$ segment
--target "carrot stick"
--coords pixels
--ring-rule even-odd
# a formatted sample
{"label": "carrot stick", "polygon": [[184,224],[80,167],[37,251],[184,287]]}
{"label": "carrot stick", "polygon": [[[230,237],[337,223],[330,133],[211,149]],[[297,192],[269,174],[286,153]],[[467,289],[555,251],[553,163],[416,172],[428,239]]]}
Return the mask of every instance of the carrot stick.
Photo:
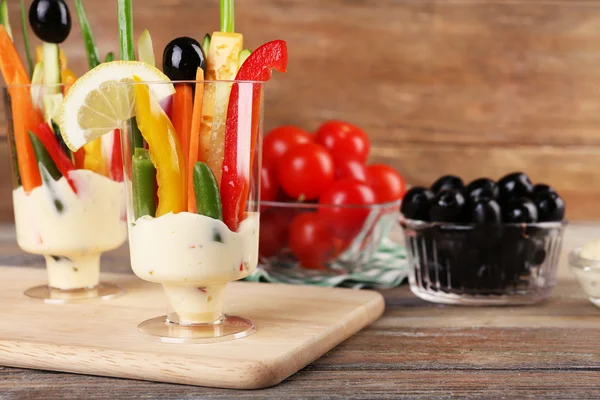
{"label": "carrot stick", "polygon": [[41,185],[41,179],[34,152],[28,134],[28,130],[33,130],[44,120],[41,114],[33,105],[28,85],[30,81],[29,76],[19,56],[13,43],[4,26],[0,26],[0,70],[9,89],[13,118],[14,137],[17,154],[19,171],[24,189],[26,193]]}
{"label": "carrot stick", "polygon": [[21,60],[20,59],[14,44],[4,26],[0,24],[0,69],[7,85],[15,84],[16,79],[20,78],[19,82],[22,84],[30,84],[29,76]]}
{"label": "carrot stick", "polygon": [[[196,201],[193,182],[193,170],[196,163],[199,159],[200,147],[200,130],[202,115],[204,84],[202,83],[196,83],[194,100],[192,116],[191,129],[189,148],[189,154],[187,167],[188,173],[187,177],[188,201],[188,212],[192,213],[196,213]],[[196,81],[204,81],[204,71],[200,68],[198,68],[196,76]]]}
{"label": "carrot stick", "polygon": [[173,110],[172,119],[173,125],[179,137],[182,148],[183,154],[187,157],[189,150],[190,133],[191,125],[193,102],[191,85],[184,83],[182,83],[177,85],[173,101]]}

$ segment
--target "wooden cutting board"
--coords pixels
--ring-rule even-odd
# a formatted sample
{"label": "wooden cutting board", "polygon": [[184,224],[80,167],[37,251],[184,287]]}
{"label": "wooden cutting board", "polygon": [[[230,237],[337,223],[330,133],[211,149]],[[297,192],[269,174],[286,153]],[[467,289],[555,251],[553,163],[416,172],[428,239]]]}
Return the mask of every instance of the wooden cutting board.
{"label": "wooden cutting board", "polygon": [[384,299],[377,292],[287,285],[234,282],[228,286],[225,313],[251,318],[257,327],[256,333],[244,339],[213,344],[167,344],[147,340],[138,333],[137,326],[143,320],[165,314],[166,306],[161,286],[140,281],[135,275],[115,274],[103,275],[103,280],[119,284],[128,292],[121,297],[106,301],[97,300],[61,305],[51,305],[23,296],[25,288],[45,283],[45,270],[19,267],[0,267],[0,365],[205,386],[246,389],[264,388],[275,385],[318,358],[344,340],[378,318],[384,310]]}

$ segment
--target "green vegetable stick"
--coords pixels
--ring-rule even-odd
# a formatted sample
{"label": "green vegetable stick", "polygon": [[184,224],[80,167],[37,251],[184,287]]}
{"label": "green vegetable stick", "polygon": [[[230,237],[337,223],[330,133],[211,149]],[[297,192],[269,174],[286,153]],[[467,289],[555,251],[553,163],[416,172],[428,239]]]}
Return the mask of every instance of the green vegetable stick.
{"label": "green vegetable stick", "polygon": [[134,214],[136,219],[146,215],[154,217],[156,213],[156,194],[155,190],[156,182],[156,169],[151,161],[148,149],[136,148],[132,160],[132,187],[134,202]]}
{"label": "green vegetable stick", "polygon": [[20,4],[21,10],[21,14],[22,32],[24,43],[29,69],[30,75],[30,79],[33,75],[34,65],[33,60],[30,48],[27,25],[28,27],[26,12],[25,5],[23,0],[21,0]]}
{"label": "green vegetable stick", "polygon": [[62,149],[68,157],[72,160],[74,160],[73,154],[66,144],[61,134],[59,125],[53,120],[51,120],[51,126],[59,143],[60,144]]}
{"label": "green vegetable stick", "polygon": [[214,175],[208,165],[202,162],[196,162],[193,172],[193,177],[194,191],[196,199],[196,205],[197,213],[212,218],[222,220],[222,207],[219,188]]}
{"label": "green vegetable stick", "polygon": [[207,33],[204,37],[202,42],[201,45],[202,49],[204,52],[205,57],[208,56],[209,48],[211,39],[211,35]]}
{"label": "green vegetable stick", "polygon": [[104,62],[106,63],[114,61],[114,54],[113,52],[109,52],[109,54],[108,52],[105,58],[105,60]]}
{"label": "green vegetable stick", "polygon": [[221,32],[228,32],[232,33],[235,32],[234,25],[234,0],[220,0],[220,20]]}
{"label": "green vegetable stick", "polygon": [[81,0],[75,0],[75,6],[77,15],[81,29],[85,45],[88,61],[89,68],[91,69],[95,67],[100,64],[99,53],[91,29],[90,25],[88,20]]}
{"label": "green vegetable stick", "polygon": [[12,30],[10,25],[9,18],[7,0],[3,0],[0,4],[0,23],[5,26],[5,28],[12,41],[13,39]]}
{"label": "green vegetable stick", "polygon": [[41,164],[43,165],[54,180],[58,180],[62,176],[51,157],[42,143],[37,136],[30,131],[28,133],[32,146],[38,165]]}
{"label": "green vegetable stick", "polygon": [[120,52],[121,60],[135,60],[135,55],[133,35],[133,23],[132,0],[118,0],[117,7],[118,5],[118,22],[119,30]]}

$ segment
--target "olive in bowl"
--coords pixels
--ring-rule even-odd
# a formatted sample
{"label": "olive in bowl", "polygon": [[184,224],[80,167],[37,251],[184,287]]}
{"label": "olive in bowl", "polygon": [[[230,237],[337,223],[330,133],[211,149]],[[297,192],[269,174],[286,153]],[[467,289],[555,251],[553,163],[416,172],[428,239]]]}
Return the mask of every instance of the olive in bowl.
{"label": "olive in bowl", "polygon": [[452,304],[480,305],[531,304],[547,299],[556,281],[556,272],[563,238],[565,203],[558,193],[548,185],[533,185],[525,173],[511,173],[496,182],[487,178],[480,178],[461,188],[457,185],[452,188],[439,189],[439,180],[430,189],[421,187],[409,189],[401,208],[401,225],[404,231],[409,267],[409,282],[412,291],[419,297],[432,302]]}

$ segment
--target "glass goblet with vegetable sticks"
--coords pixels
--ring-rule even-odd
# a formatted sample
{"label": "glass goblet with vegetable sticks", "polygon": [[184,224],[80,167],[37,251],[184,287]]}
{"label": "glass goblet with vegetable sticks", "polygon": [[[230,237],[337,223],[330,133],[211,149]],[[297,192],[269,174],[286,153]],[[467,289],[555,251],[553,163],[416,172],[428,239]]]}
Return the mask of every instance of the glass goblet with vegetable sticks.
{"label": "glass goblet with vegetable sticks", "polygon": [[[253,323],[246,318],[223,314],[226,283],[244,278],[254,271],[258,262],[259,215],[258,210],[258,178],[263,109],[262,104],[263,82],[233,81],[208,81],[145,83],[136,79],[134,83],[125,83],[134,94],[135,118],[123,125],[122,132],[129,227],[129,239],[132,269],[137,276],[146,281],[162,284],[169,305],[167,315],[144,321],[139,326],[140,332],[157,341],[181,343],[222,341],[245,337],[255,331]],[[228,117],[224,125],[212,124],[201,116],[218,105],[204,102],[208,91],[231,93],[225,110],[217,111],[226,113]],[[154,85],[175,85],[174,98],[161,104],[152,94],[158,92]],[[220,152],[221,158],[202,159],[206,138],[211,152]],[[206,132],[208,137],[203,138],[200,132]]]}
{"label": "glass goblet with vegetable sticks", "polygon": [[99,281],[100,257],[103,252],[118,248],[126,239],[126,227],[122,162],[118,135],[110,133],[89,144],[83,149],[75,153],[71,152],[62,140],[57,121],[63,95],[69,87],[62,85],[9,84],[3,91],[13,177],[13,199],[18,245],[26,252],[43,255],[46,261],[48,284],[29,288],[24,292],[27,296],[44,300],[49,303],[59,303],[94,298],[107,299],[123,292],[117,285]]}

